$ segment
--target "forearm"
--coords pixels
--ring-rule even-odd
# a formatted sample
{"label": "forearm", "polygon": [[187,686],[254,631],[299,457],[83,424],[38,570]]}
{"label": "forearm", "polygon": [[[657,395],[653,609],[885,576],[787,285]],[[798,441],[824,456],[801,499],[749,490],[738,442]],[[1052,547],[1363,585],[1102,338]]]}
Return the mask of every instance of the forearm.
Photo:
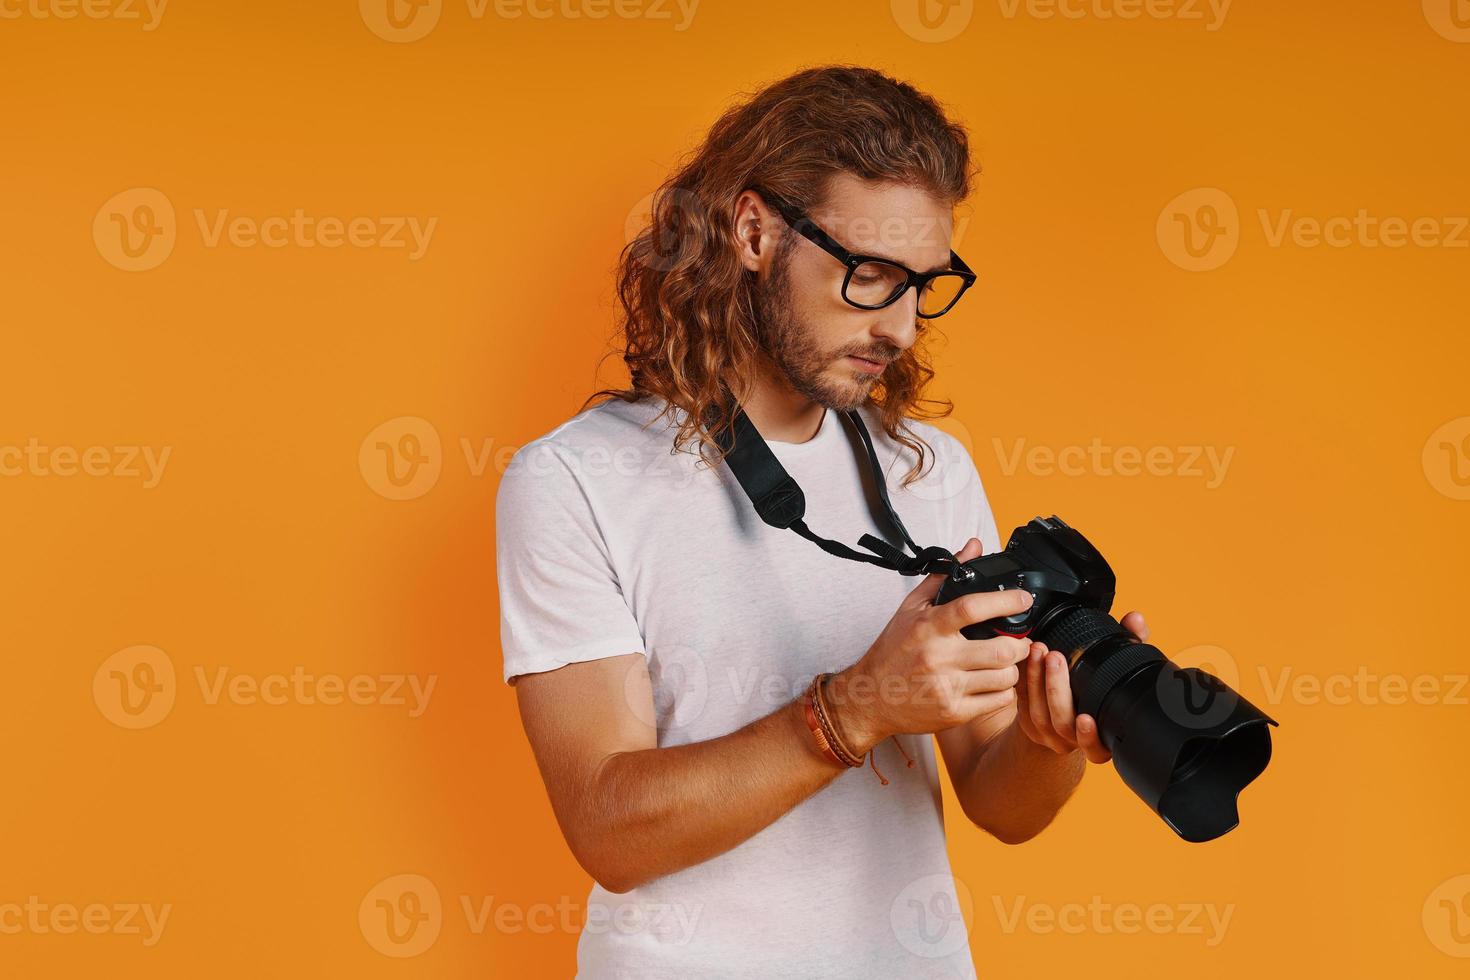
{"label": "forearm", "polygon": [[1030,740],[1014,722],[995,738],[965,775],[956,781],[955,790],[964,811],[971,821],[1006,843],[1017,844],[1033,838],[1050,823],[1075,790],[1088,764],[1081,751],[1059,754]]}
{"label": "forearm", "polygon": [[609,890],[623,892],[653,879],[711,859],[745,841],[841,774],[845,769],[820,755],[807,728],[801,702],[793,702],[733,733],[703,742],[612,754],[599,766],[585,795],[578,822],[584,829],[572,843],[585,867]]}

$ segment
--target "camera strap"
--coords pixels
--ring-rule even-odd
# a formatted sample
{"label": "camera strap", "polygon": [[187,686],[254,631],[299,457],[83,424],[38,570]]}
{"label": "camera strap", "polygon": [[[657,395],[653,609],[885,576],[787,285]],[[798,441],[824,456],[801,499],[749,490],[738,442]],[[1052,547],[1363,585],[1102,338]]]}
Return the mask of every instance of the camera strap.
{"label": "camera strap", "polygon": [[857,411],[834,412],[856,431],[863,446],[885,514],[913,555],[872,534],[863,534],[857,543],[871,555],[814,533],[804,522],[805,498],[800,486],[787,472],[741,407],[734,406],[732,426],[713,436],[725,453],[725,461],[764,523],[779,529],[790,529],[836,557],[878,565],[908,575],[948,572],[961,566],[951,551],[937,546],[918,548],[890,502],[885,476],[868,431]]}

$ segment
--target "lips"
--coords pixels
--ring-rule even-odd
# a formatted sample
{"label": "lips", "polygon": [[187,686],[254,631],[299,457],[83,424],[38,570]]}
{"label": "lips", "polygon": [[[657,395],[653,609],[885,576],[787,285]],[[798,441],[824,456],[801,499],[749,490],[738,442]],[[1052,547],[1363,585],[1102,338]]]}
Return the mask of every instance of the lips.
{"label": "lips", "polygon": [[885,362],[880,362],[858,357],[854,355],[848,355],[847,359],[851,361],[858,369],[873,374],[878,374],[883,372],[887,366]]}

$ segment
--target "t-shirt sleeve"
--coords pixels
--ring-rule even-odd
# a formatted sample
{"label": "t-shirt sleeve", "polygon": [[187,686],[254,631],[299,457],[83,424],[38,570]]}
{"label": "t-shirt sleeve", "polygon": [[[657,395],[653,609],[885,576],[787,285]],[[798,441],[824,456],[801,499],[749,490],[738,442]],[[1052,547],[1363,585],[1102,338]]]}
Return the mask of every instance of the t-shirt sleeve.
{"label": "t-shirt sleeve", "polygon": [[551,443],[537,441],[515,454],[501,481],[496,497],[496,559],[504,681],[513,684],[518,675],[553,670],[568,664],[644,651],[644,642],[634,616],[626,602],[595,512],[577,475]]}

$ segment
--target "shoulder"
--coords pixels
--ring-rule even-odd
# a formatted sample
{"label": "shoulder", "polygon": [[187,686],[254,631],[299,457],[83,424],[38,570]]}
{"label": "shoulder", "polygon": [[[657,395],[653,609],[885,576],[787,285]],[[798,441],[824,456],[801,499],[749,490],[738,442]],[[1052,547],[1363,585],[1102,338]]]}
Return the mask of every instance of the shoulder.
{"label": "shoulder", "polygon": [[678,410],[662,411],[667,403],[654,398],[629,403],[615,398],[583,410],[542,435],[527,442],[514,453],[502,477],[498,494],[502,501],[525,495],[541,495],[585,492],[589,483],[607,484],[606,477],[645,471],[650,460],[672,452],[679,416]]}

